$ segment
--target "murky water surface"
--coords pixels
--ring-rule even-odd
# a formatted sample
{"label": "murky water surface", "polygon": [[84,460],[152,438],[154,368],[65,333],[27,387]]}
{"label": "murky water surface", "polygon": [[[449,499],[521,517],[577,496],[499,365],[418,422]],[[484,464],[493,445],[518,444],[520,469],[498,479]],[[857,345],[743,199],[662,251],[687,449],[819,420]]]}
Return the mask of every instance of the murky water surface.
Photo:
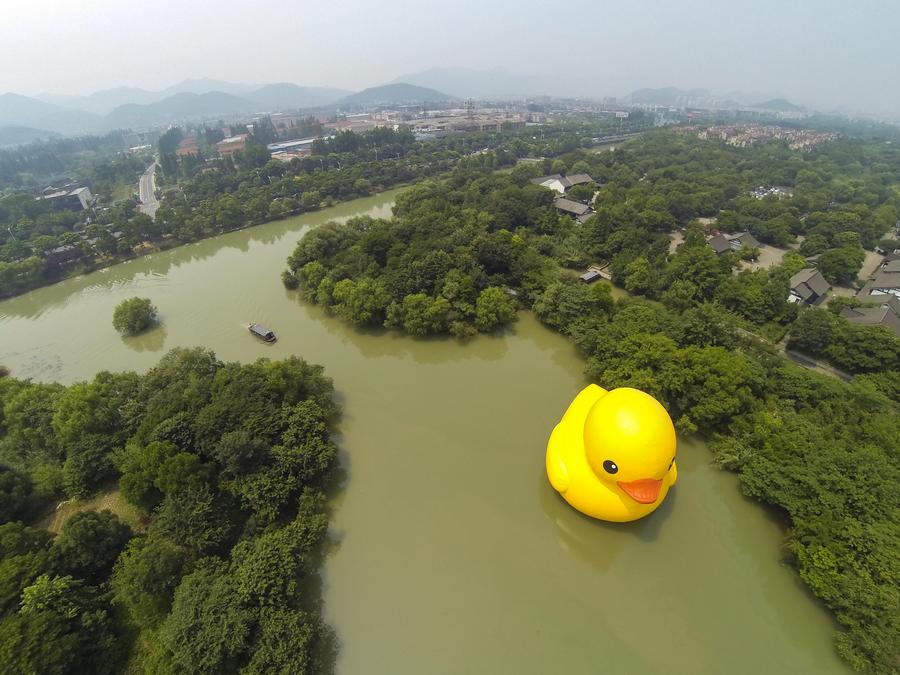
{"label": "murky water surface", "polygon": [[[347,478],[345,488],[336,498],[332,535],[337,542],[324,570],[326,615],[342,642],[337,663],[339,673],[549,673],[674,674],[845,673],[831,646],[832,622],[780,560],[781,531],[761,508],[740,496],[735,477],[710,467],[707,448],[683,441],[679,448],[679,482],[662,507],[648,519],[624,526],[589,520],[568,507],[550,488],[543,474],[543,454],[548,433],[584,381],[581,361],[570,344],[523,313],[512,332],[463,344],[447,340],[413,340],[389,333],[359,334],[284,290],[278,278],[287,256],[306,229],[326,221],[361,214],[388,216],[395,191],[310,214],[229,234],[134,261],[0,303],[0,360],[17,376],[68,383],[92,377],[99,369],[145,371],[171,347],[205,345],[224,359],[245,361],[296,354],[326,367],[346,409],[340,441]],[[135,295],[150,297],[160,310],[163,326],[139,338],[121,339],[111,326],[112,309],[120,300]],[[258,321],[278,332],[276,345],[259,343],[245,329],[249,321]]]}

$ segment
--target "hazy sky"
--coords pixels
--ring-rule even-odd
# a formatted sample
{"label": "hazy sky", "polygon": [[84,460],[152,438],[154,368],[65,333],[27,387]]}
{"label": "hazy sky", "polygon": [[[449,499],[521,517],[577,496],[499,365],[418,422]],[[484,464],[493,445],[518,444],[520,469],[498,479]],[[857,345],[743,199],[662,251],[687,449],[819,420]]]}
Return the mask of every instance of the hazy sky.
{"label": "hazy sky", "polygon": [[503,67],[514,73],[534,75],[559,83],[560,92],[599,96],[626,94],[639,87],[705,87],[721,93],[736,90],[781,94],[804,104],[900,114],[900,1],[896,0],[763,0],[724,3],[720,0],[569,0],[565,2],[524,2],[520,0],[417,0],[413,2],[348,0],[317,2],[278,0],[148,0],[140,3],[105,0],[0,0],[0,90],[32,95],[41,92],[75,94],[122,85],[158,90],[186,78],[206,77],[252,83],[285,81],[359,89],[434,66]]}

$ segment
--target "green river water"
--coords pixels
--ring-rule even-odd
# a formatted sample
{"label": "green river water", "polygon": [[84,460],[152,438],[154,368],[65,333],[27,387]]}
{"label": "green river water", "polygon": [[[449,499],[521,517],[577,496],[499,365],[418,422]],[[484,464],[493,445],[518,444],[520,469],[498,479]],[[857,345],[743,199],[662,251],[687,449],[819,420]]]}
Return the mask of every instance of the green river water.
{"label": "green river water", "polygon": [[[830,645],[834,624],[781,559],[782,527],[739,492],[736,477],[711,467],[709,450],[697,442],[679,443],[679,483],[655,515],[628,525],[606,524],[583,517],[565,504],[545,482],[543,454],[550,430],[584,382],[582,362],[566,339],[543,328],[526,312],[509,333],[460,343],[449,340],[413,340],[390,333],[359,333],[283,289],[278,275],[298,239],[310,226],[362,213],[387,217],[397,190],[314,213],[229,234],[126,263],[0,303],[0,360],[15,376],[68,383],[92,377],[99,369],[145,371],[173,346],[208,346],[222,359],[243,361],[296,354],[325,366],[345,407],[339,442],[346,481],[333,501],[332,546],[323,571],[325,613],[339,640],[338,673],[584,673],[673,674],[846,673]],[[114,305],[132,295],[147,296],[159,307],[163,326],[139,338],[121,339],[110,324]],[[249,321],[259,321],[278,332],[276,345],[259,343],[245,329]]]}

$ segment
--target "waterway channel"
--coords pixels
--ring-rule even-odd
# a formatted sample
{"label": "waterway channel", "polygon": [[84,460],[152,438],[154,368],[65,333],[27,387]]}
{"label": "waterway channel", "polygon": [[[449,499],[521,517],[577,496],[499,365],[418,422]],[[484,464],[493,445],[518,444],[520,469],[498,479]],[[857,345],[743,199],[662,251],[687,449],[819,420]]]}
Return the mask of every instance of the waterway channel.
{"label": "waterway channel", "polygon": [[[709,450],[697,442],[680,442],[678,484],[661,508],[649,518],[629,525],[605,524],[582,517],[558,498],[544,479],[543,456],[547,435],[571,398],[584,385],[583,364],[570,344],[523,312],[514,329],[502,336],[481,337],[464,344],[448,340],[412,340],[392,333],[360,333],[300,301],[279,282],[285,259],[304,232],[321,222],[364,214],[387,217],[397,190],[294,218],[251,228],[146,257],[0,302],[0,360],[15,376],[68,383],[92,377],[99,369],[145,371],[172,347],[204,345],[225,361],[297,355],[325,366],[345,408],[339,441],[346,481],[333,501],[332,547],[323,572],[326,617],[339,639],[338,673],[583,673],[670,674],[846,673],[832,648],[833,622],[781,560],[782,528],[760,507],[741,496],[735,477],[711,467]],[[150,297],[160,310],[162,326],[140,338],[122,339],[111,327],[112,310],[120,300],[135,295]],[[250,337],[245,326],[258,320],[278,332],[279,342],[269,346]]]}

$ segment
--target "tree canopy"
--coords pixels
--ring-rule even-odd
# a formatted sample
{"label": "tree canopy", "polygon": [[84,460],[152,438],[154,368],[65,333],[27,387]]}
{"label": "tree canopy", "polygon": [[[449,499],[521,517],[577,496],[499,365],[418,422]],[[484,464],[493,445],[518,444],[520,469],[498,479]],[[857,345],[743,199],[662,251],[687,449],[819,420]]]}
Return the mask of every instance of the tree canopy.
{"label": "tree canopy", "polygon": [[[3,378],[0,387],[0,446],[9,464],[0,473],[0,650],[5,667],[16,672],[111,673],[128,669],[164,673],[313,672],[327,631],[315,607],[321,603],[301,581],[316,571],[318,549],[328,525],[322,493],[337,452],[331,437],[338,410],[323,370],[296,357],[278,362],[261,360],[251,364],[223,363],[206,349],[173,350],[145,375],[100,373],[92,380],[65,388]],[[80,511],[67,520],[57,536],[12,520],[38,512],[64,490],[77,497],[98,489],[97,476],[119,480],[122,495],[140,510],[140,527],[135,530],[109,511]],[[74,456],[81,467],[71,480],[59,480],[45,493],[36,492],[37,475],[51,468],[66,476]],[[33,432],[28,435],[24,420],[32,420]]]}
{"label": "tree canopy", "polygon": [[124,335],[136,335],[144,331],[157,321],[157,309],[148,298],[133,297],[122,301],[115,308],[112,321],[114,328]]}

